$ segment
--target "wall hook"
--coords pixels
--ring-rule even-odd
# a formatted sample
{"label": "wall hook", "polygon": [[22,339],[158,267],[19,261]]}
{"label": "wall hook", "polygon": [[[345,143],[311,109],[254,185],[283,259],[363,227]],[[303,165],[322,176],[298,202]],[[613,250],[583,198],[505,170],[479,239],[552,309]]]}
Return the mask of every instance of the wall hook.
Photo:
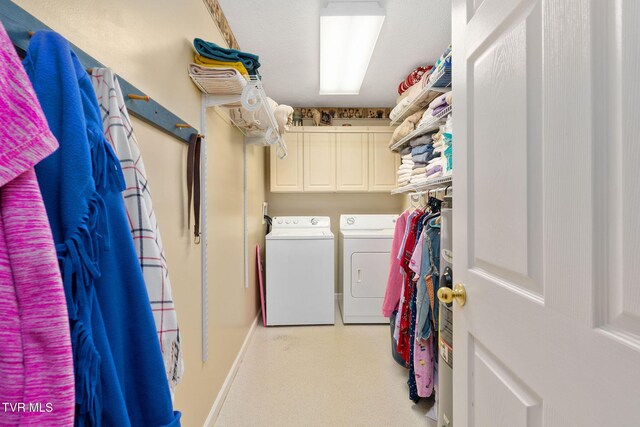
{"label": "wall hook", "polygon": [[129,94],[127,95],[129,99],[138,100],[142,100],[146,102],[148,102],[150,101],[150,97],[147,95],[141,95]]}
{"label": "wall hook", "polygon": [[188,124],[183,123],[179,123],[174,126],[177,128],[190,128],[192,127]]}
{"label": "wall hook", "polygon": [[28,31],[28,35],[30,39],[34,34],[36,32],[32,31]]}

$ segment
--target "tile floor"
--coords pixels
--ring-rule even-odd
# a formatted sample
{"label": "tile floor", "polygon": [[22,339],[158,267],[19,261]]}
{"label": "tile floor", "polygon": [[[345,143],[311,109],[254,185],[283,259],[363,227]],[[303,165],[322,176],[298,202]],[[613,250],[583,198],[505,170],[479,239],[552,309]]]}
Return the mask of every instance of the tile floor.
{"label": "tile floor", "polygon": [[215,424],[219,427],[271,426],[436,426],[424,416],[433,403],[424,399],[416,405],[408,399],[407,370],[396,364],[390,353],[389,325],[343,325],[336,306],[336,326],[263,327],[260,323],[251,339],[243,360]]}

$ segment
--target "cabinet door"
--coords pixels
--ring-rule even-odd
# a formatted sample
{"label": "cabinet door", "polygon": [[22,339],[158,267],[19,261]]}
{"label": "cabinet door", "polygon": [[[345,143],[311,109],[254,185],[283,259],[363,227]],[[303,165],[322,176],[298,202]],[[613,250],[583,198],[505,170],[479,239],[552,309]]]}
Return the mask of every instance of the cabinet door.
{"label": "cabinet door", "polygon": [[393,190],[396,186],[396,178],[399,165],[400,159],[398,154],[389,150],[388,146],[393,132],[377,132],[369,134],[369,191],[385,192]]}
{"label": "cabinet door", "polygon": [[365,133],[336,133],[337,167],[337,191],[342,192],[366,192],[368,188],[368,135]]}
{"label": "cabinet door", "polygon": [[270,184],[272,192],[303,192],[303,149],[302,134],[298,133],[289,133],[285,135],[285,142],[287,146],[288,154],[284,160],[277,157],[277,147],[271,147],[270,162]]}
{"label": "cabinet door", "polygon": [[334,192],[336,189],[336,157],[335,134],[327,133],[304,133],[304,192]]}

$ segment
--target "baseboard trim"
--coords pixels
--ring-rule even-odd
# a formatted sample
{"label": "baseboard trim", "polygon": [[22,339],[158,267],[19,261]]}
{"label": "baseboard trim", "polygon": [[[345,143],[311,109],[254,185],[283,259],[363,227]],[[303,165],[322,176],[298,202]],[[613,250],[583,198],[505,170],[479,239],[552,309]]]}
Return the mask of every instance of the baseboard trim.
{"label": "baseboard trim", "polygon": [[203,426],[204,427],[213,427],[231,387],[239,368],[251,338],[257,326],[261,314],[261,310],[259,310],[254,320],[234,361],[217,396],[207,417]]}

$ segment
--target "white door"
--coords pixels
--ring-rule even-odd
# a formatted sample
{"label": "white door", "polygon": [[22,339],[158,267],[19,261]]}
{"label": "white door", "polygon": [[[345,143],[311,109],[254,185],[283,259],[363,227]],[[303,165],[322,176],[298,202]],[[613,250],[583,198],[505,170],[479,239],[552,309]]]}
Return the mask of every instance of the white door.
{"label": "white door", "polygon": [[454,304],[454,425],[462,427],[570,426],[640,426],[640,118],[640,1],[628,0],[453,0],[454,126],[454,280],[465,284],[468,300],[464,307]]}

